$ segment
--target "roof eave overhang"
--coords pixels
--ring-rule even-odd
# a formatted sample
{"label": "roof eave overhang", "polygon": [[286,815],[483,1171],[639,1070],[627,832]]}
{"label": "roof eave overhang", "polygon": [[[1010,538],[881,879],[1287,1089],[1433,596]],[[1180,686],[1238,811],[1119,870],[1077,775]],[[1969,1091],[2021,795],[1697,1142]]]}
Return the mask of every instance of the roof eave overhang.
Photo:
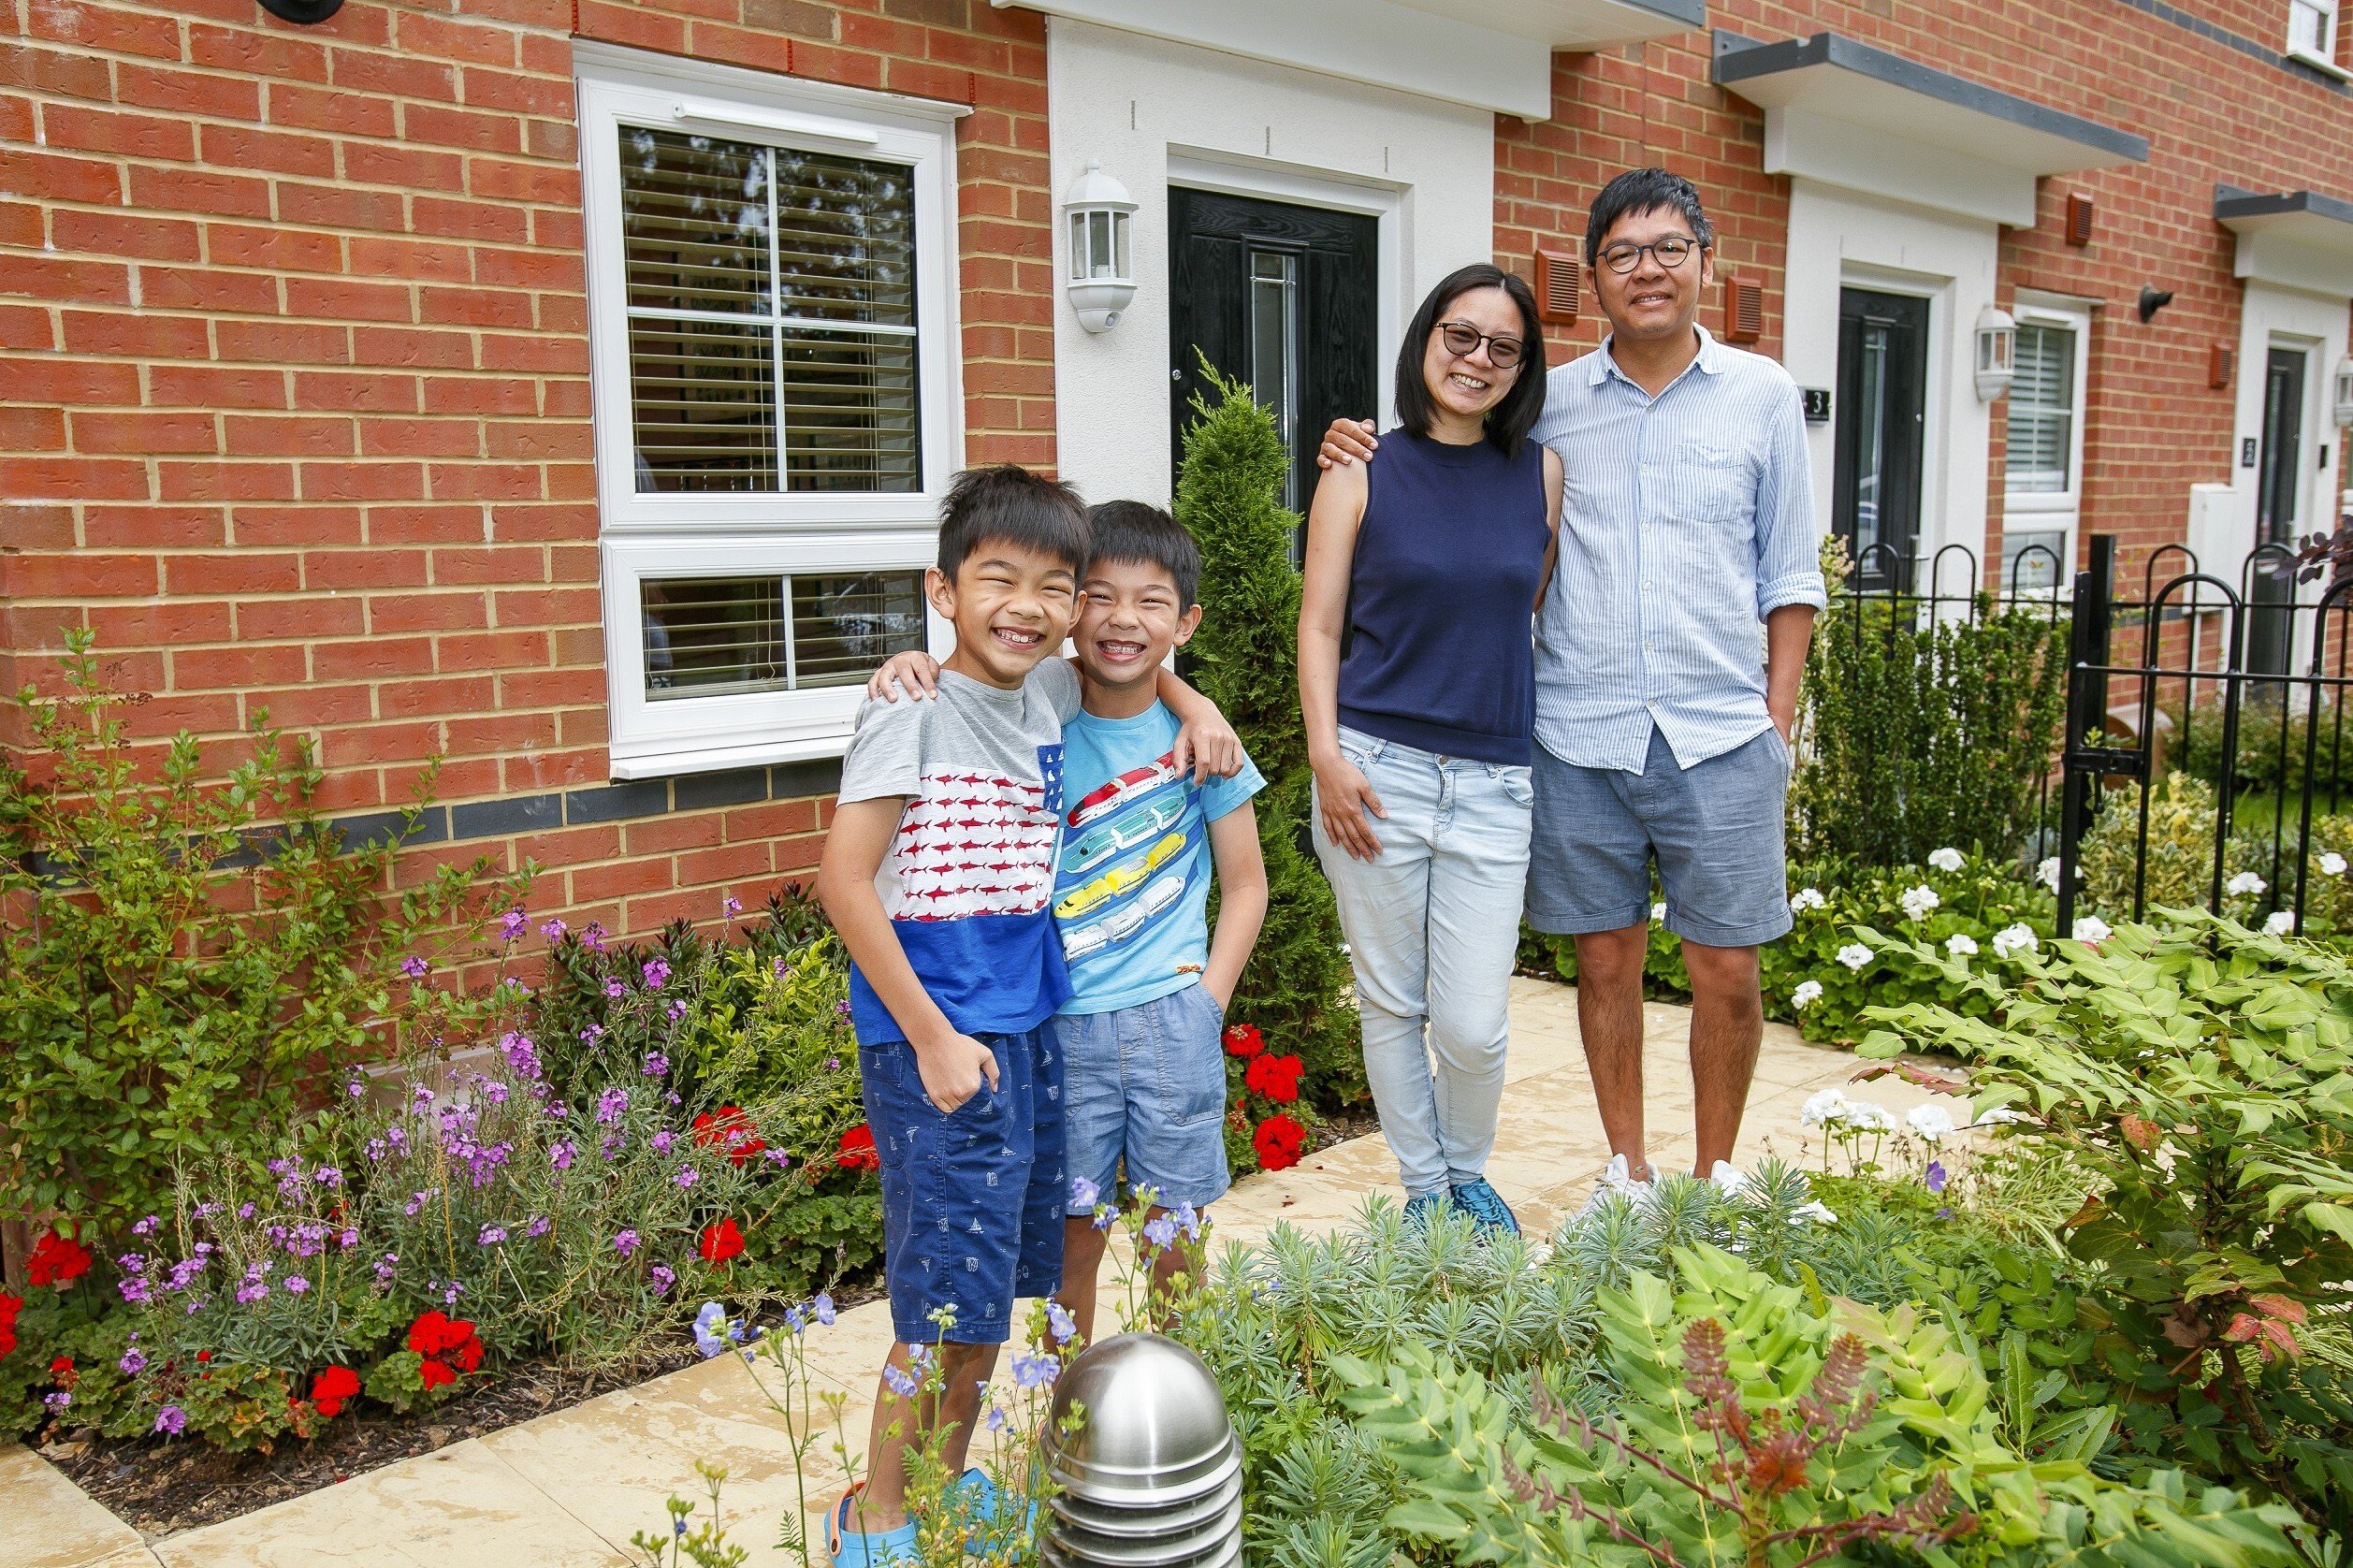
{"label": "roof eave overhang", "polygon": [[2353,202],[2310,189],[2265,195],[2225,184],[2215,187],[2215,220],[2238,237],[2233,272],[2239,277],[2341,297],[2353,297]]}

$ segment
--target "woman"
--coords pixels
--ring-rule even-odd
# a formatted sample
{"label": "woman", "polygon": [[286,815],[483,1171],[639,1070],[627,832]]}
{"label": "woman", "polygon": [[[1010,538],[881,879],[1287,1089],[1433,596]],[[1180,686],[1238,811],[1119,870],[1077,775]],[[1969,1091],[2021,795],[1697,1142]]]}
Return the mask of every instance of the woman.
{"label": "woman", "polygon": [[1561,459],[1528,438],[1544,404],[1544,354],[1535,302],[1524,281],[1476,264],[1452,273],[1422,303],[1406,332],[1395,376],[1399,432],[1382,437],[1379,460],[1326,471],[1311,507],[1300,636],[1300,684],[1315,792],[1314,836],[1352,951],[1369,1082],[1416,1221],[1450,1202],[1489,1230],[1518,1230],[1510,1209],[1485,1179],[1503,1084],[1508,995],[1530,851],[1533,706],[1532,614],[1551,573],[1561,493]]}

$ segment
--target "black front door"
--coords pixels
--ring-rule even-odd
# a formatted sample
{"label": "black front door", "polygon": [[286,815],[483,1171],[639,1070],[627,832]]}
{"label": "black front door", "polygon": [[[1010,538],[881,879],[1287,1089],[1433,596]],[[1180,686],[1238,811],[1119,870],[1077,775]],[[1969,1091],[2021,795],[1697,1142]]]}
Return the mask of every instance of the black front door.
{"label": "black front door", "polygon": [[1909,589],[1920,520],[1928,311],[1925,298],[1849,287],[1842,289],[1835,443],[1834,530],[1847,541],[1858,567],[1856,581],[1861,588]]}
{"label": "black front door", "polygon": [[[2296,541],[2299,520],[2306,354],[2299,349],[2273,347],[2268,355],[2259,472],[2258,544],[2290,545]],[[2286,674],[2292,646],[2293,577],[2269,569],[2287,557],[2273,550],[2260,558],[2248,576],[2247,670],[2268,674]]]}
{"label": "black front door", "polygon": [[1272,414],[1293,457],[1284,501],[1302,513],[1313,494],[1320,434],[1334,417],[1377,417],[1377,220],[1370,216],[1171,186],[1169,192],[1172,414],[1179,463],[1194,395],[1207,393],[1196,350],[1224,375],[1244,379]]}

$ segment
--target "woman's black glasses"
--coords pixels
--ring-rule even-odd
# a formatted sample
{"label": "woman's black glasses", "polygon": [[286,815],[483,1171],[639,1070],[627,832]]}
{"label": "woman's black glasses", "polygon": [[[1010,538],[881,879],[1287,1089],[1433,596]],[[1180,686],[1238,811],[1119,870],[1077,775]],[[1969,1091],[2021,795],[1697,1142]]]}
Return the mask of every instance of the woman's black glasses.
{"label": "woman's black glasses", "polygon": [[1599,260],[1614,273],[1626,274],[1635,269],[1644,252],[1650,253],[1662,268],[1672,269],[1679,267],[1697,246],[1695,240],[1680,236],[1669,236],[1649,244],[1619,243],[1607,246],[1599,253]]}
{"label": "woman's black glasses", "polygon": [[1513,337],[1484,334],[1465,322],[1447,322],[1438,327],[1439,334],[1447,351],[1459,356],[1467,356],[1475,351],[1481,343],[1487,344],[1489,362],[1499,370],[1511,369],[1520,361],[1525,348],[1521,340]]}

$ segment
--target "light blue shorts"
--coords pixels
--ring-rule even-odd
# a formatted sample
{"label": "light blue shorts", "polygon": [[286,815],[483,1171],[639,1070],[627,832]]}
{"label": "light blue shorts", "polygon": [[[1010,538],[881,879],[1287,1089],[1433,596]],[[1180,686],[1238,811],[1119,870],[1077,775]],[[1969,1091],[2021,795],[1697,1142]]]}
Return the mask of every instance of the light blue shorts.
{"label": "light blue shorts", "polygon": [[1656,859],[1669,931],[1703,946],[1742,948],[1772,941],[1791,930],[1784,843],[1784,806],[1790,774],[1790,754],[1776,730],[1770,728],[1734,749],[1684,769],[1654,725],[1643,772],[1576,766],[1535,748],[1533,828],[1526,907],[1529,923],[1548,934],[1585,935],[1646,924],[1651,909],[1650,861]]}
{"label": "light blue shorts", "polygon": [[[1072,1183],[1086,1180],[1110,1202],[1146,1185],[1155,1189],[1162,1206],[1203,1208],[1224,1195],[1231,1184],[1223,1132],[1227,1085],[1221,1009],[1204,987],[1196,982],[1162,997],[1109,1012],[1056,1015],[1051,1022],[1064,1060],[1065,1171]],[[1090,1209],[1072,1201],[1068,1212],[1083,1216]],[[1126,1188],[1115,1186],[1124,1161]]]}

